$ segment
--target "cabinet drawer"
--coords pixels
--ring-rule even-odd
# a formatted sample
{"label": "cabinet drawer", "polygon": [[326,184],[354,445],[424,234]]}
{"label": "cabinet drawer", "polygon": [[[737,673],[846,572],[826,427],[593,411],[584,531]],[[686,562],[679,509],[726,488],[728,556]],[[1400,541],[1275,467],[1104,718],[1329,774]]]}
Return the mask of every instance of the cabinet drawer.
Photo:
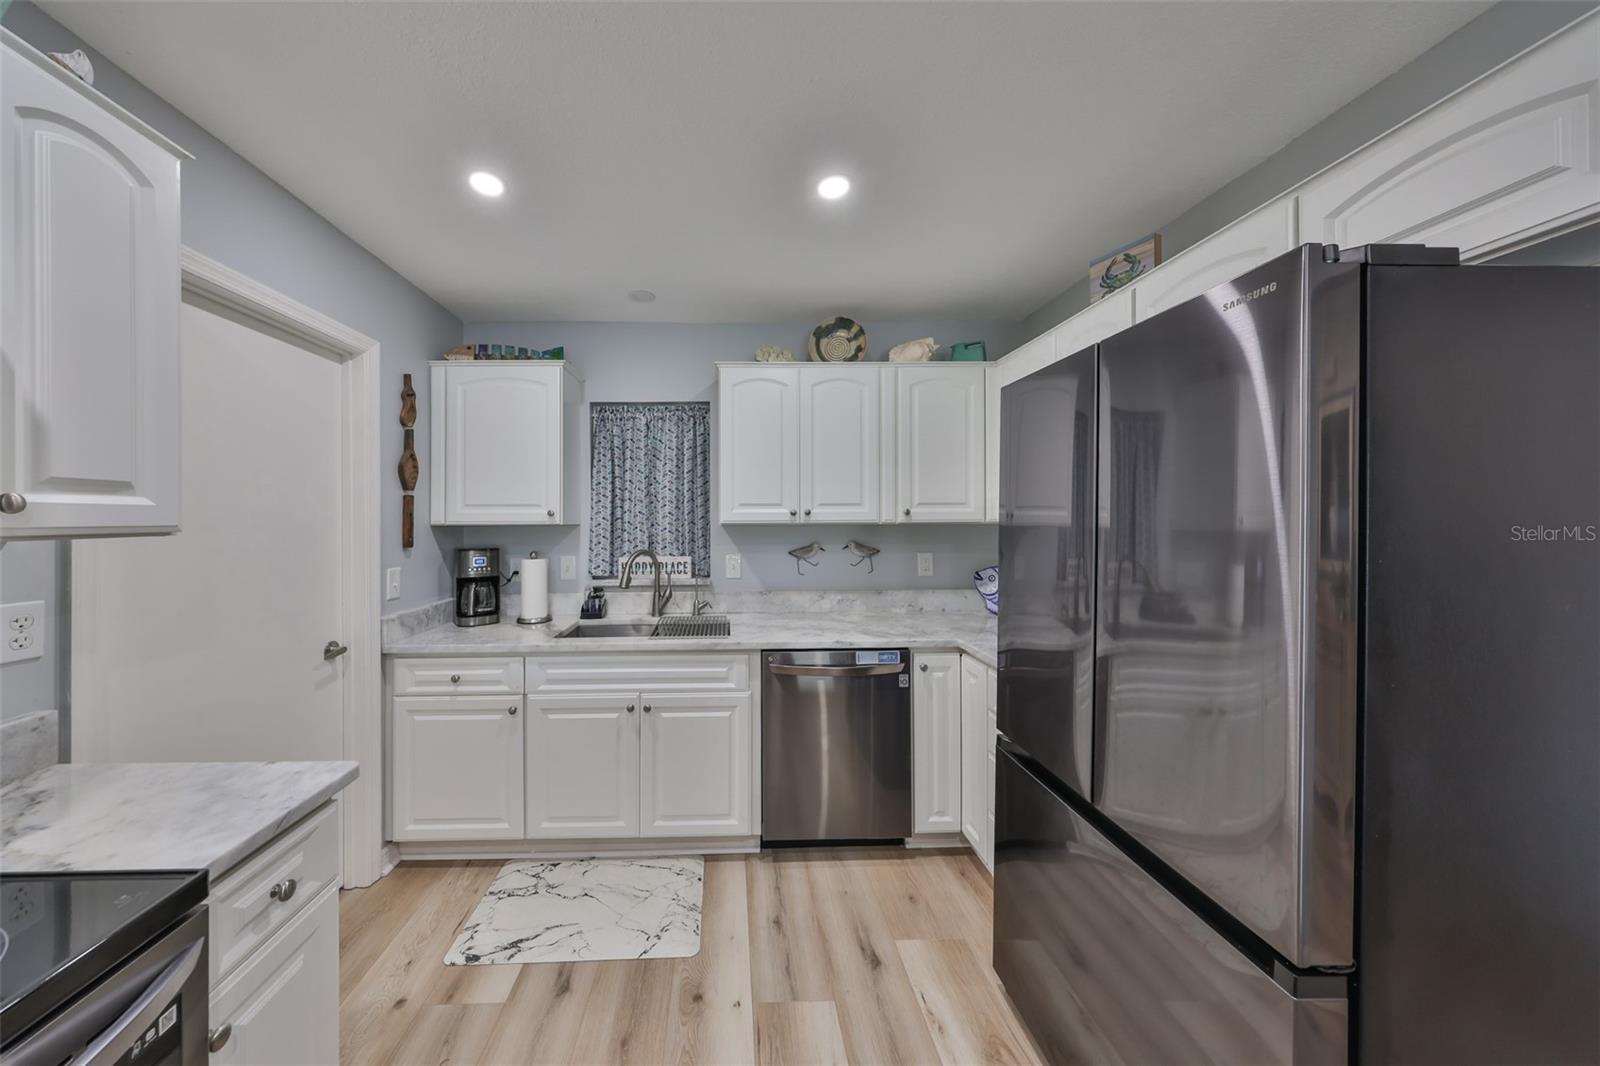
{"label": "cabinet drawer", "polygon": [[587,693],[650,691],[664,693],[689,692],[699,693],[746,692],[750,690],[750,657],[745,654],[704,654],[672,652],[655,654],[599,655],[590,654],[560,657],[530,657],[527,661],[527,689],[529,694],[552,695]]}
{"label": "cabinet drawer", "polygon": [[519,658],[490,658],[463,657],[459,658],[408,658],[392,660],[392,686],[394,695],[492,695],[509,694],[520,695],[523,691],[523,660]]}
{"label": "cabinet drawer", "polygon": [[331,801],[213,884],[209,896],[210,974],[213,987],[331,884],[337,884],[341,873],[340,830],[337,805]]}

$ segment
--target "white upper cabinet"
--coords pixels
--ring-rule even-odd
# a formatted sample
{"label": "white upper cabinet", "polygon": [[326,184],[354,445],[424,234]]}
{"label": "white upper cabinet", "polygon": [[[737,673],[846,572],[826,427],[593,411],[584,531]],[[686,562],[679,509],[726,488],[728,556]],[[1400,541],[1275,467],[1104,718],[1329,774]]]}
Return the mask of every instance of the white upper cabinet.
{"label": "white upper cabinet", "polygon": [[721,523],[790,522],[800,517],[801,431],[800,370],[792,366],[729,367],[718,368],[718,427],[719,510]]}
{"label": "white upper cabinet", "polygon": [[1481,259],[1600,212],[1600,17],[1592,16],[1377,140],[1310,181],[1299,195],[1303,239],[1352,246],[1378,242],[1415,243],[1458,247],[1464,259]]}
{"label": "white upper cabinet", "polygon": [[957,365],[946,363],[915,366],[902,365],[895,369],[897,395],[896,411],[897,493],[900,522],[982,522],[986,514],[986,478],[985,381],[983,364]]}
{"label": "white upper cabinet", "polygon": [[581,385],[563,363],[494,362],[438,364],[432,366],[432,446],[431,517],[433,524],[562,524],[578,522],[582,511],[575,487],[563,474],[566,455],[580,453],[575,435],[582,430]]}
{"label": "white upper cabinet", "polygon": [[[1005,519],[1020,525],[1070,526],[1073,521],[1075,419],[1069,416],[1077,407],[1080,377],[1058,374],[1034,375],[1013,382],[1006,391],[1010,417],[1003,426],[1009,453],[1016,457],[1011,468],[1001,472],[1008,509]],[[1075,486],[1081,492],[1086,486]]]}
{"label": "white upper cabinet", "polygon": [[1259,209],[1190,247],[1137,282],[1131,292],[1137,321],[1142,321],[1198,295],[1296,247],[1296,205],[1292,196]]}
{"label": "white upper cabinet", "polygon": [[881,490],[882,468],[880,444],[882,369],[823,364],[799,369],[800,479],[801,517],[812,521],[877,523],[881,518],[882,496]]}
{"label": "white upper cabinet", "polygon": [[7,31],[0,73],[0,305],[0,494],[0,538],[175,531],[180,522],[180,232],[179,167],[186,154]]}

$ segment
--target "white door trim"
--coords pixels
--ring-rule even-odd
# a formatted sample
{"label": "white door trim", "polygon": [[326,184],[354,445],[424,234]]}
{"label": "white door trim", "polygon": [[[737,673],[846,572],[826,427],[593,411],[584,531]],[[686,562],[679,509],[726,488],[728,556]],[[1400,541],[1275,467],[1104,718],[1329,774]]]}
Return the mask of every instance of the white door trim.
{"label": "white door trim", "polygon": [[[272,332],[341,358],[344,377],[344,483],[351,488],[344,501],[342,558],[341,637],[350,648],[344,678],[343,758],[360,763],[361,775],[342,793],[343,883],[351,888],[372,884],[382,873],[382,765],[380,602],[379,381],[380,355],[379,342],[186,246],[180,251],[183,293],[197,295]],[[72,734],[72,761],[93,761],[102,756],[103,735],[98,723],[74,718]],[[91,574],[74,575],[71,585],[73,626],[93,616],[95,586]]]}

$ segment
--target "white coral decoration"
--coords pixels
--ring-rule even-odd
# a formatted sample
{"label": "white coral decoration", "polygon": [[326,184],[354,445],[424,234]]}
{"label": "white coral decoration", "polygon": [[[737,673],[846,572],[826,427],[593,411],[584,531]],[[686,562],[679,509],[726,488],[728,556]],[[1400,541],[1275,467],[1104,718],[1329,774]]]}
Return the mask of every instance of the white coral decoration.
{"label": "white coral decoration", "polygon": [[795,362],[795,356],[793,352],[777,345],[767,344],[757,348],[754,358],[758,362]]}
{"label": "white coral decoration", "polygon": [[890,361],[904,363],[929,361],[937,348],[937,344],[931,336],[906,342],[891,348],[888,356]]}
{"label": "white coral decoration", "polygon": [[77,76],[87,84],[94,85],[94,71],[90,59],[81,48],[69,53],[48,53],[49,57]]}

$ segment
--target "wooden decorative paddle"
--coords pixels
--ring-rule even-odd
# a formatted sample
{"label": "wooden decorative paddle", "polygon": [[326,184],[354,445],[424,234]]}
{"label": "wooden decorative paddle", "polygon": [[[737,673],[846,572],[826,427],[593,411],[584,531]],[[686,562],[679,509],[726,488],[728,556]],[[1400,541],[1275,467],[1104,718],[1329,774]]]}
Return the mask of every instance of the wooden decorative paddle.
{"label": "wooden decorative paddle", "polygon": [[402,498],[403,502],[402,509],[402,549],[410,549],[414,547],[414,496],[405,493]]}
{"label": "wooden decorative paddle", "polygon": [[412,376],[408,373],[403,376],[403,387],[401,391],[401,407],[399,417],[400,424],[407,429],[414,427],[416,418],[416,394],[412,384]]}
{"label": "wooden decorative paddle", "polygon": [[398,469],[400,484],[404,491],[409,492],[414,490],[419,478],[419,461],[414,449],[414,430],[409,428],[404,431],[404,446]]}

